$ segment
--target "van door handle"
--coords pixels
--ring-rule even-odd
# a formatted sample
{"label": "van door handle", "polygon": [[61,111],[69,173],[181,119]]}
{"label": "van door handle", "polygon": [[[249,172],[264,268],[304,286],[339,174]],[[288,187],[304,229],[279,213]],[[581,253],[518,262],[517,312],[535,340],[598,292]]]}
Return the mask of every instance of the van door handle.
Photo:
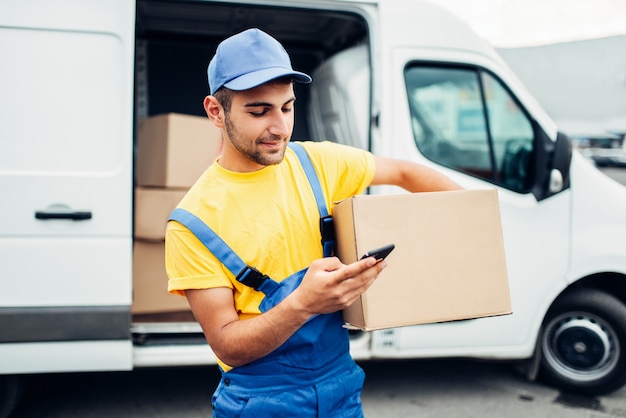
{"label": "van door handle", "polygon": [[35,211],[35,219],[47,220],[64,219],[68,219],[76,221],[92,219],[92,213],[89,211],[60,212]]}

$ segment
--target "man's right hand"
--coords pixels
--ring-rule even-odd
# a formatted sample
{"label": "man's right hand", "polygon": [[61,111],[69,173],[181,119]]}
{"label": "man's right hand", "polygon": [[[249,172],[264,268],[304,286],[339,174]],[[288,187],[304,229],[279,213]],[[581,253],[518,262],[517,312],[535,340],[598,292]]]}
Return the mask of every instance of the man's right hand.
{"label": "man's right hand", "polygon": [[299,309],[311,316],[317,314],[325,314],[335,312],[347,308],[364,292],[368,289],[381,272],[387,265],[385,261],[378,262],[372,257],[361,260],[348,265],[343,264],[336,256],[316,260],[311,264],[300,285],[288,298],[294,308]]}

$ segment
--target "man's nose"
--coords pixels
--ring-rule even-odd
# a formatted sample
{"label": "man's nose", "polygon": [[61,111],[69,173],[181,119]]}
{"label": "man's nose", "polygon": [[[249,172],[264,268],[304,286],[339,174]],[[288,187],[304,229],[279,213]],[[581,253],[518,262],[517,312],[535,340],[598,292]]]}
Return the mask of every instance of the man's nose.
{"label": "man's nose", "polygon": [[275,116],[272,120],[269,130],[270,134],[281,137],[285,137],[291,135],[292,118],[291,114],[286,114],[281,112]]}

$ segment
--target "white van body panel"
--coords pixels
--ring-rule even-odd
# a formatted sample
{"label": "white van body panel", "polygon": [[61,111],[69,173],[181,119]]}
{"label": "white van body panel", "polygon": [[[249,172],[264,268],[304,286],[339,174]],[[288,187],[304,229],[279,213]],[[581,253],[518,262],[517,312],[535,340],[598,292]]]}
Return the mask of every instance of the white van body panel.
{"label": "white van body panel", "polygon": [[569,282],[598,273],[609,272],[618,272],[626,275],[626,248],[623,243],[626,235],[626,195],[624,186],[602,173],[577,151],[573,156],[572,167],[572,181],[575,185],[572,204],[573,209],[572,234],[572,247],[571,268],[568,275]]}
{"label": "white van body panel", "polygon": [[[130,278],[132,271],[132,247],[128,238],[120,238],[114,237],[105,239],[92,237],[82,238],[47,237],[35,238],[8,238],[0,239],[0,251],[6,259],[2,262],[4,274],[15,279],[7,281],[0,296],[0,306],[9,307],[94,306],[123,305],[130,306],[132,297],[131,284],[123,277]],[[40,278],[26,287],[19,277]],[[52,266],[62,266],[63,274],[53,273]],[[91,283],[106,283],[106,286],[90,284]]]}
{"label": "white van body panel", "polygon": [[[0,298],[0,307],[85,307],[130,307],[132,299],[132,190],[134,3],[123,0],[34,2],[11,1],[0,2],[0,53],[4,63],[0,68],[0,89],[4,98],[0,103],[0,140],[9,153],[0,153],[0,190],[11,199],[2,204],[0,222],[0,269],[5,278]],[[128,341],[107,341],[0,344],[2,356],[16,361],[3,362],[0,371],[9,372],[129,369],[132,365],[132,344]],[[63,214],[90,213],[88,219],[37,219],[36,212],[49,216]]]}
{"label": "white van body panel", "polygon": [[132,358],[129,354],[132,350],[132,343],[128,341],[81,341],[79,342],[49,342],[0,344],[0,358],[12,360],[3,362],[1,370],[2,374],[20,374],[65,372],[129,370],[133,368]]}

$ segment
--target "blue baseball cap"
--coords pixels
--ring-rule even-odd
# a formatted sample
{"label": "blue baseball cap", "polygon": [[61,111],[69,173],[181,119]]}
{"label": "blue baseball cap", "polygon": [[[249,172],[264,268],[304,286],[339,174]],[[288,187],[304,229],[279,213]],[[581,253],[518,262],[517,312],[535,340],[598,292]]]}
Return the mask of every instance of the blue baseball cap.
{"label": "blue baseball cap", "polygon": [[275,39],[259,29],[252,28],[227,38],[218,45],[216,52],[209,64],[207,72],[211,95],[223,86],[236,91],[251,89],[274,79],[285,76],[289,76],[295,81],[309,84],[312,80],[309,75],[293,70],[289,56],[283,46]]}

